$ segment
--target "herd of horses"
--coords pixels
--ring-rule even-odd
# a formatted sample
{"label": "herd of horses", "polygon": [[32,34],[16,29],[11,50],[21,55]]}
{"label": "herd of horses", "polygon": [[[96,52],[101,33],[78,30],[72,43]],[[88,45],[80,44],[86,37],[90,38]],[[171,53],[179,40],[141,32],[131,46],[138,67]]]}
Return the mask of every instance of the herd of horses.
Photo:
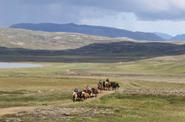
{"label": "herd of horses", "polygon": [[120,86],[119,83],[115,82],[110,82],[109,79],[104,80],[106,81],[102,81],[100,80],[97,84],[97,88],[93,88],[92,86],[92,88],[88,86],[86,86],[83,90],[75,88],[72,95],[73,102],[78,101],[82,101],[88,99],[88,98],[97,97],[98,94],[101,93],[102,90],[108,91],[111,90],[115,90],[119,89]]}

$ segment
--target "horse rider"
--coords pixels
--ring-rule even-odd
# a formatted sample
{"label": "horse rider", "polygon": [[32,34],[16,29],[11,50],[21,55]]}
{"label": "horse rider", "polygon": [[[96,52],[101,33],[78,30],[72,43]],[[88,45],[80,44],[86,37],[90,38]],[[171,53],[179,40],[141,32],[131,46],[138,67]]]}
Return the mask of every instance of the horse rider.
{"label": "horse rider", "polygon": [[106,82],[110,83],[108,82],[110,82],[108,78],[107,77]]}

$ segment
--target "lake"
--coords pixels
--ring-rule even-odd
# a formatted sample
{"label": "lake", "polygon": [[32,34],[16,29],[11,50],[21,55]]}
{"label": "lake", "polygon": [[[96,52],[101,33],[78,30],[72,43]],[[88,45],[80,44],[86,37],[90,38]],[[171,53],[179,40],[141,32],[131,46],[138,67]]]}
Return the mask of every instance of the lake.
{"label": "lake", "polygon": [[10,62],[12,63],[6,62],[0,62],[0,69],[14,68],[32,68],[37,67],[41,67],[43,66],[38,64],[24,63],[14,63]]}

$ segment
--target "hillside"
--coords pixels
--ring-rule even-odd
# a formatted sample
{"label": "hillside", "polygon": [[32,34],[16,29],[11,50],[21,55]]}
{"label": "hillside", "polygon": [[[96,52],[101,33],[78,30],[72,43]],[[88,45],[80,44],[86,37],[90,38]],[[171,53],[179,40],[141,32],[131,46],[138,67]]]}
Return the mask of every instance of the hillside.
{"label": "hillside", "polygon": [[61,24],[43,23],[38,24],[26,23],[19,23],[21,24],[16,24],[9,27],[14,28],[19,28],[31,30],[43,31],[50,32],[72,32],[85,34],[94,35],[102,36],[113,37],[113,38],[118,37],[125,37],[138,40],[143,40],[156,41],[160,41],[164,40],[164,39],[157,35],[153,33],[137,32],[130,31],[122,29],[113,28],[109,27],[98,26],[84,25],[79,25],[71,23],[67,24]]}
{"label": "hillside", "polygon": [[104,44],[92,44],[76,49],[65,51],[72,54],[78,54],[83,55],[81,54],[88,55],[110,55],[116,55],[135,56],[139,56],[152,55],[150,56],[156,55],[160,55],[181,54],[185,53],[185,46],[184,44],[180,45],[167,43],[155,42],[148,42],[150,43],[142,42],[130,42],[124,41],[126,42],[116,42]]}
{"label": "hillside", "polygon": [[[53,33],[37,31],[33,31],[20,29],[0,29],[0,47],[17,48],[35,49],[54,50],[73,49],[85,46],[90,44],[97,43],[117,42],[121,40],[118,39],[114,39],[105,37],[94,36],[82,34],[74,33],[69,33],[59,32]],[[124,41],[123,38],[122,41]]]}
{"label": "hillside", "polygon": [[0,61],[35,61],[39,62],[43,61],[50,62],[99,62],[118,62],[131,61],[135,61],[143,59],[147,59],[155,57],[163,56],[178,55],[185,54],[185,45],[183,44],[179,44],[157,43],[158,42],[152,43],[144,43],[132,42],[128,42],[124,41],[126,42],[118,42],[103,44],[92,44],[79,48],[75,49],[61,50],[35,50],[20,48],[10,48],[0,47]]}
{"label": "hillside", "polygon": [[168,42],[164,43],[158,42],[142,42],[134,41],[126,39],[118,39],[105,37],[93,36],[82,34],[73,33],[53,32],[48,32],[34,31],[19,29],[0,29],[0,61],[50,61],[61,62],[59,61],[68,62],[112,62],[127,61],[143,59],[151,58],[160,56],[185,54],[185,45],[182,43],[172,43]]}

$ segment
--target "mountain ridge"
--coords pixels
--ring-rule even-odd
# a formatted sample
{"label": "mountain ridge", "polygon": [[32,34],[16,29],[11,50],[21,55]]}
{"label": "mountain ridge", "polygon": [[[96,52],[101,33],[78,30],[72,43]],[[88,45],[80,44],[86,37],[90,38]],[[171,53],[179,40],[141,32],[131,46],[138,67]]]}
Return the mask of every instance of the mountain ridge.
{"label": "mountain ridge", "polygon": [[177,35],[171,38],[170,40],[181,41],[185,41],[185,34],[180,34],[178,35]]}
{"label": "mountain ridge", "polygon": [[40,23],[36,24],[30,23],[19,23],[17,24],[11,25],[10,28],[18,28],[32,30],[38,31],[55,32],[70,32],[86,34],[100,36],[112,37],[113,38],[125,37],[137,40],[141,40],[156,41],[162,41],[166,40],[157,35],[153,33],[144,32],[140,32],[136,31],[136,32],[123,29],[119,29],[111,27],[98,26],[88,25],[79,25],[72,23],[63,24],[47,23]]}
{"label": "mountain ridge", "polygon": [[169,34],[157,32],[155,32],[155,34],[161,37],[166,40],[169,40],[174,37]]}
{"label": "mountain ridge", "polygon": [[62,61],[67,62],[102,62],[107,61],[105,62],[124,61],[137,60],[155,57],[161,56],[172,55],[176,55],[185,54],[185,43],[165,42],[154,42],[140,41],[125,39],[121,39],[104,37],[88,35],[76,33],[54,32],[49,32],[35,31],[20,29],[14,29],[10,28],[8,29],[0,29],[0,61],[54,61],[58,62]]}

